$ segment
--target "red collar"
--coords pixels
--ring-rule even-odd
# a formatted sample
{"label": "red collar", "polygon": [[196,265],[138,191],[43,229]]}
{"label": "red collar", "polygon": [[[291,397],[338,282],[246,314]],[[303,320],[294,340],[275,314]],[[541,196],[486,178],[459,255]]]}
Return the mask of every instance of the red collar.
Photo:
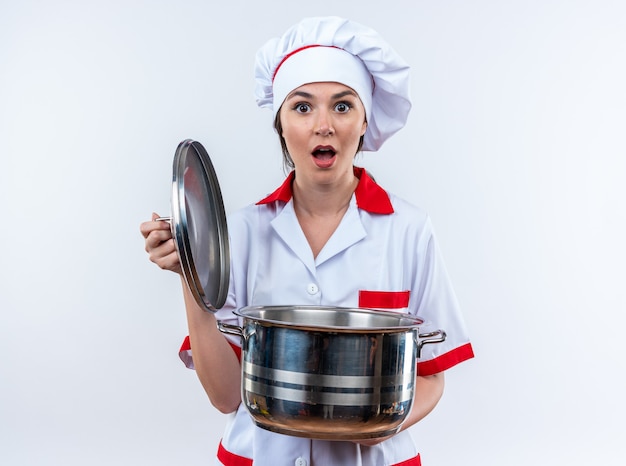
{"label": "red collar", "polygon": [[[392,214],[394,210],[388,195],[368,174],[364,168],[354,166],[354,175],[360,180],[355,191],[356,200],[358,208],[371,213],[380,214]],[[280,187],[271,194],[257,203],[257,205],[266,204],[276,201],[288,202],[292,197],[292,183],[295,177],[295,171],[292,171]]]}

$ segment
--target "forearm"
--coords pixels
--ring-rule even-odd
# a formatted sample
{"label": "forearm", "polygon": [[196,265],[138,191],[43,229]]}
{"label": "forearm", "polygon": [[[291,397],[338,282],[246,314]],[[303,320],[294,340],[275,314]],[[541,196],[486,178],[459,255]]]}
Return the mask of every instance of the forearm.
{"label": "forearm", "polygon": [[183,280],[182,284],[188,324],[189,334],[195,370],[202,385],[213,405],[221,412],[228,413],[236,410],[241,401],[241,375],[240,362],[223,334],[219,331],[215,315],[200,308]]}
{"label": "forearm", "polygon": [[418,422],[424,418],[435,408],[442,396],[444,388],[444,373],[439,373],[431,376],[422,377],[418,376],[416,379],[413,403],[411,411],[402,426],[401,430],[405,430]]}
{"label": "forearm", "polygon": [[[416,378],[412,407],[408,417],[405,420],[401,427],[400,431],[406,430],[427,416],[435,407],[441,398],[444,387],[444,374],[441,373],[430,376]],[[356,442],[366,446],[373,446],[391,437],[369,439],[359,440]]]}

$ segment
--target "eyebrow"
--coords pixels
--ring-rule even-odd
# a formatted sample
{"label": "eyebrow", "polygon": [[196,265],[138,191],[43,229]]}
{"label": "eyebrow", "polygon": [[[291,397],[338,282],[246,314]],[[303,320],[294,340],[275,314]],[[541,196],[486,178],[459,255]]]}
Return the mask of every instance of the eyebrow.
{"label": "eyebrow", "polygon": [[332,99],[338,99],[348,95],[356,97],[358,97],[355,91],[351,90],[345,90],[332,96]]}
{"label": "eyebrow", "polygon": [[[331,96],[331,99],[334,100],[350,95],[351,96],[358,97],[356,93],[352,90],[346,90],[335,94]],[[298,96],[307,99],[311,99],[315,96],[307,92],[303,91],[295,91],[288,95],[288,99]]]}

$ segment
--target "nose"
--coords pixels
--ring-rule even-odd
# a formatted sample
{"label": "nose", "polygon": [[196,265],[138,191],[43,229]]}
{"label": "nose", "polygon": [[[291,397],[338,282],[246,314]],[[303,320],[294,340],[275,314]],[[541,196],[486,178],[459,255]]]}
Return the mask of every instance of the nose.
{"label": "nose", "polygon": [[334,134],[334,128],[328,111],[320,110],[318,119],[316,123],[316,134],[322,136],[329,136]]}

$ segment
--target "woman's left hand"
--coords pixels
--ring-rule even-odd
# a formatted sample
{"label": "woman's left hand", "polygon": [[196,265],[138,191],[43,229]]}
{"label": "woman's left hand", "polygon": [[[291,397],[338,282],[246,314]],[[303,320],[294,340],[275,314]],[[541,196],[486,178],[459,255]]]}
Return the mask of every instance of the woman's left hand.
{"label": "woman's left hand", "polygon": [[142,235],[145,239],[145,249],[149,256],[150,261],[156,264],[162,269],[172,271],[182,275],[180,262],[173,237],[172,238],[171,227],[169,222],[157,220],[160,218],[158,214],[153,213],[150,221],[144,222],[140,225],[140,230]]}

